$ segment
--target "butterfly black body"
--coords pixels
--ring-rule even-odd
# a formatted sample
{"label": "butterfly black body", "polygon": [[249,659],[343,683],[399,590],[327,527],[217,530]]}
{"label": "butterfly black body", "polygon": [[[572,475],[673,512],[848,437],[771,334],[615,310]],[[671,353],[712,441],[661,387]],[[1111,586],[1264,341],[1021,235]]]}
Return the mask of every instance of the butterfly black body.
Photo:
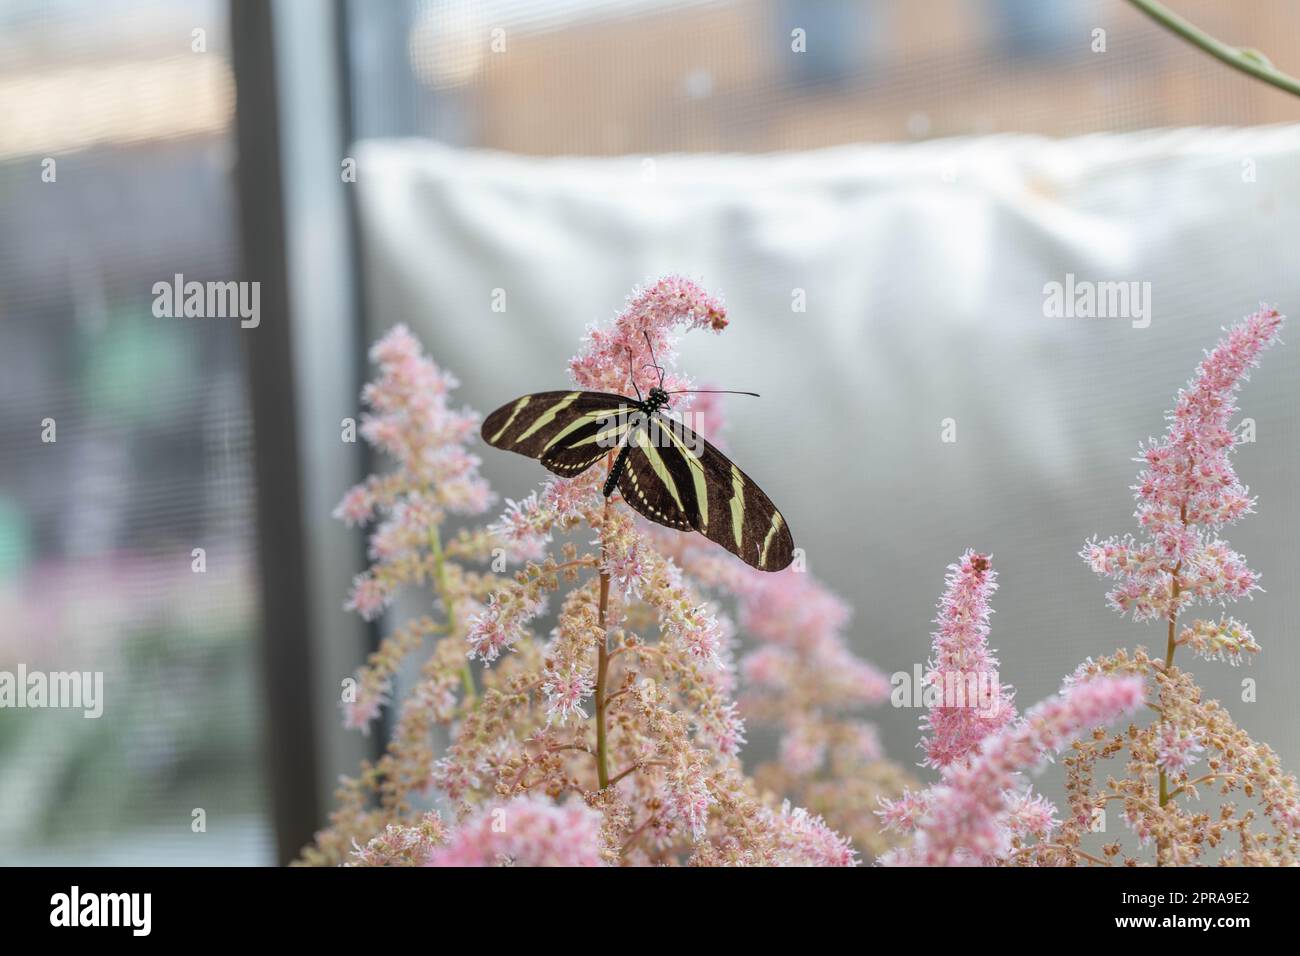
{"label": "butterfly black body", "polygon": [[[625,443],[620,450],[613,464],[602,489],[602,493],[606,498],[610,497],[624,471],[633,446],[629,443]],[[650,390],[645,400],[637,403],[635,407],[645,416],[652,418],[659,408],[666,407],[669,403],[669,396],[660,388],[656,387]]]}
{"label": "butterfly black body", "polygon": [[660,413],[669,405],[670,395],[657,386],[643,400],[600,392],[554,391],[524,396],[488,415],[481,432],[488,445],[530,456],[556,474],[572,478],[618,450],[602,492],[608,498],[617,487],[627,503],[646,518],[679,531],[697,531],[760,570],[779,571],[793,561],[794,544],[787,523],[765,493],[727,457],[685,425]]}

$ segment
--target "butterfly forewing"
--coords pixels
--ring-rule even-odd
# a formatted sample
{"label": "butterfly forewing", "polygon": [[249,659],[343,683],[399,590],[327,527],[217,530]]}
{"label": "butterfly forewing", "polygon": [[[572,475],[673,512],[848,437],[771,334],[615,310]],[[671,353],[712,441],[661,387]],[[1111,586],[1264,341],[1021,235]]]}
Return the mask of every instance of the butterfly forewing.
{"label": "butterfly forewing", "polygon": [[612,394],[576,391],[554,391],[527,395],[493,412],[483,423],[482,434],[488,444],[535,458],[550,470],[562,476],[571,477],[581,473],[621,444],[632,422],[639,414],[625,397]]}

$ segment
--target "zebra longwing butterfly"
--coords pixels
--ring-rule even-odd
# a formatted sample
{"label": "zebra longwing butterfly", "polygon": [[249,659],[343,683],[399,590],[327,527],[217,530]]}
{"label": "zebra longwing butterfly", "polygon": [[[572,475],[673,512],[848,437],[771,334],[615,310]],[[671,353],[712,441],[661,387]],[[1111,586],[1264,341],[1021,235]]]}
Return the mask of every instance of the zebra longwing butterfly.
{"label": "zebra longwing butterfly", "polygon": [[787,523],[765,493],[720,451],[682,423],[660,414],[670,404],[670,393],[655,386],[644,399],[599,392],[555,391],[526,395],[492,412],[483,423],[482,436],[489,445],[535,458],[553,473],[570,478],[587,470],[616,448],[618,452],[602,490],[607,499],[617,486],[624,500],[647,519],[676,530],[699,532],[754,567],[766,571],[781,571],[793,561],[794,543]]}

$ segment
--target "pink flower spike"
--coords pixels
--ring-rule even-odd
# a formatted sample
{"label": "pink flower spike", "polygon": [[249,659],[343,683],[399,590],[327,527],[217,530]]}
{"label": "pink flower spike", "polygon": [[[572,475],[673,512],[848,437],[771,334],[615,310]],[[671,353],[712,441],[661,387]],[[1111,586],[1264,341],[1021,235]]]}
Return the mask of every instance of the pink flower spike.
{"label": "pink flower spike", "polygon": [[[371,359],[380,365],[380,378],[366,386],[361,396],[370,410],[361,417],[360,433],[366,440],[395,459],[406,486],[427,488],[436,506],[465,515],[485,512],[493,499],[486,483],[478,474],[479,460],[464,448],[474,439],[480,421],[474,412],[449,408],[448,395],[459,383],[423,354],[417,338],[402,324],[391,329],[371,350]],[[336,513],[351,522],[363,515],[363,502],[352,490]]]}
{"label": "pink flower spike", "polygon": [[1235,396],[1264,351],[1276,343],[1284,317],[1274,308],[1263,307],[1230,329],[1199,365],[1189,385],[1179,392],[1164,437],[1141,448],[1144,467],[1134,488],[1137,502],[1135,517],[1144,536],[1139,542],[1130,537],[1088,541],[1080,554],[1095,572],[1118,581],[1107,596],[1112,608],[1137,620],[1174,619],[1187,605],[1240,599],[1258,589],[1257,575],[1215,533],[1253,510],[1254,500],[1235,474],[1230,458],[1237,441],[1230,422],[1238,410]]}
{"label": "pink flower spike", "polygon": [[956,564],[950,566],[933,636],[934,655],[926,675],[927,692],[936,701],[922,718],[921,727],[930,734],[920,742],[926,753],[925,765],[942,769],[967,758],[985,737],[1007,726],[1015,717],[1012,688],[999,682],[997,660],[988,648],[990,597],[997,590],[996,577],[988,556],[967,549]]}
{"label": "pink flower spike", "polygon": [[[570,362],[570,372],[575,384],[586,389],[632,395],[634,382],[643,394],[660,383],[660,374],[652,364],[671,370],[678,329],[705,328],[720,332],[727,325],[726,312],[722,302],[691,281],[677,276],[666,276],[647,288],[634,291],[623,310],[608,327],[594,326],[589,329],[582,348]],[[668,390],[689,387],[689,383],[666,370],[663,385]]]}

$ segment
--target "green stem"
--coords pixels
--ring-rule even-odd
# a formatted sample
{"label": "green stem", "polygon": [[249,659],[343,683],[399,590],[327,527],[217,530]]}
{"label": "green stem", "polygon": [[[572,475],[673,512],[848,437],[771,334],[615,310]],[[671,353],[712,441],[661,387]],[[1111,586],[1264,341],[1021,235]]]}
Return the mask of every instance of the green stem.
{"label": "green stem", "polygon": [[600,587],[599,604],[599,623],[601,632],[598,648],[598,667],[595,694],[595,709],[597,737],[597,768],[599,789],[605,789],[610,783],[608,768],[606,716],[606,686],[609,664],[609,656],[607,646],[606,619],[610,581],[608,574],[602,571],[599,580]]}
{"label": "green stem", "polygon": [[[434,576],[435,588],[445,607],[447,619],[447,632],[450,636],[455,634],[457,624],[454,602],[451,598],[446,578],[445,559],[438,528],[435,524],[430,533],[430,544],[434,565]],[[462,666],[461,675],[466,701],[473,700],[476,696],[474,677],[467,658]]]}
{"label": "green stem", "polygon": [[[608,565],[604,537],[608,529],[610,501],[607,496],[604,503],[604,519],[601,530],[601,561],[600,565],[598,618],[600,633],[598,648],[598,666],[595,693],[595,711],[597,738],[596,760],[599,789],[603,790],[610,785],[608,766],[606,715],[606,687],[610,657],[608,649],[607,615],[610,581],[609,574],[603,569]],[[609,460],[612,468],[612,452]]]}
{"label": "green stem", "polygon": [[1295,96],[1300,96],[1300,80],[1274,68],[1258,51],[1231,46],[1206,33],[1173,12],[1156,0],[1128,0],[1131,4],[1168,30],[1181,37],[1222,62],[1238,70]]}
{"label": "green stem", "polygon": [[[1181,560],[1173,567],[1171,588],[1172,608],[1168,624],[1167,646],[1164,667],[1167,676],[1172,666],[1176,648],[1177,603],[1181,592],[1180,582]],[[1162,768],[1159,773],[1159,807],[1164,808],[1171,800],[1166,771]],[[1163,858],[1165,854],[1165,844],[1161,840],[1157,845],[1157,866],[1163,866]],[[1180,507],[1180,519],[1185,528],[1187,524],[1187,506],[1185,501]],[[1161,724],[1166,719],[1162,709]]]}

